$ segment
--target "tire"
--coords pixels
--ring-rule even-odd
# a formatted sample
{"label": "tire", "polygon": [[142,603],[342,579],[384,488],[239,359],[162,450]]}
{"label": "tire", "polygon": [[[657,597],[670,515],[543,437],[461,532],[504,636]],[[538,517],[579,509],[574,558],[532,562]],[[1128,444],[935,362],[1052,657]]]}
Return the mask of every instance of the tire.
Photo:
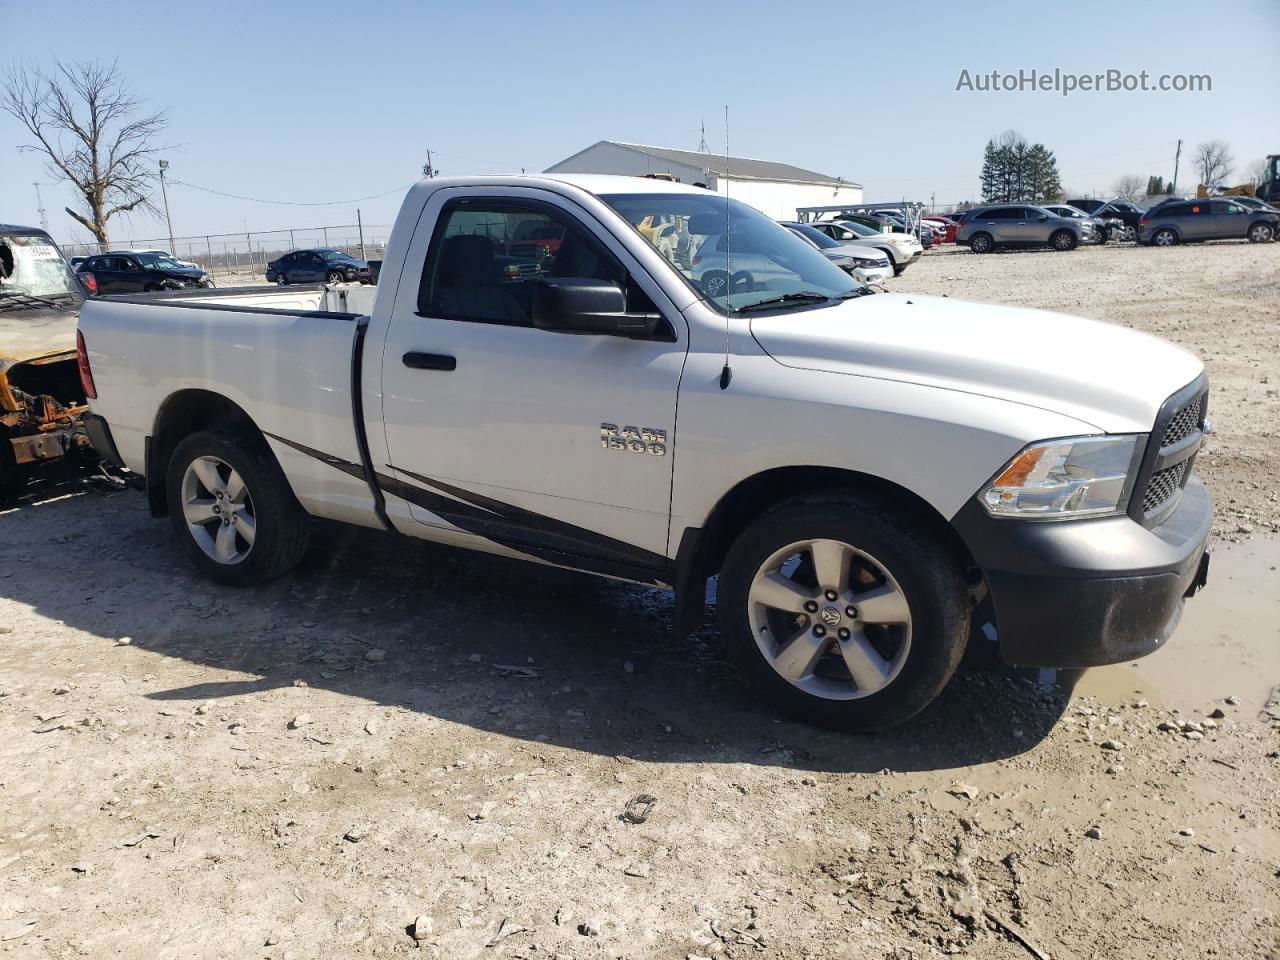
{"label": "tire", "polygon": [[755,283],[753,275],[747,271],[738,271],[732,277],[730,283],[730,292],[749,292]]}
{"label": "tire", "polygon": [[328,283],[335,284],[342,283],[344,280],[343,274],[339,271],[330,271],[326,276],[326,280]]}
{"label": "tire", "polygon": [[1164,228],[1155,232],[1152,236],[1151,241],[1152,245],[1163,247],[1169,247],[1177,244],[1178,240],[1176,232],[1168,228]]}
{"label": "tire", "polygon": [[[262,438],[246,430],[220,427],[191,434],[178,444],[167,467],[165,488],[170,517],[178,540],[183,543],[197,568],[206,576],[219,583],[235,586],[257,585],[290,571],[306,551],[310,530],[308,517],[296,500],[285,477]],[[234,522],[220,521],[230,509],[236,518]],[[207,481],[209,467],[216,471],[216,481]],[[193,518],[203,515],[209,519],[193,522]],[[218,481],[222,484],[221,497],[216,489]],[[233,482],[237,474],[242,484]]]}
{"label": "tire", "polygon": [[1274,232],[1270,224],[1263,222],[1252,224],[1247,235],[1250,242],[1257,243],[1263,243],[1270,242],[1274,236]]}
{"label": "tire", "polygon": [[275,282],[278,286],[284,286],[288,284],[288,280],[286,274],[282,272],[276,275]]}
{"label": "tire", "polygon": [[993,251],[995,246],[993,239],[988,233],[977,233],[969,239],[968,244],[972,252],[976,254],[985,254]]}
{"label": "tire", "polygon": [[699,281],[699,285],[706,295],[713,299],[725,295],[729,280],[728,274],[721,270],[711,270],[703,274]]}
{"label": "tire", "polygon": [[1134,242],[1137,238],[1137,228],[1132,225],[1125,225],[1121,230],[1118,240],[1125,242]]}
{"label": "tire", "polygon": [[162,288],[157,284],[151,283],[144,286],[143,292],[159,292]]}
{"label": "tire", "polygon": [[1078,240],[1075,234],[1071,230],[1063,229],[1057,231],[1050,236],[1050,244],[1055,251],[1062,252],[1068,252],[1074,250],[1078,245]]}
{"label": "tire", "polygon": [[[742,531],[730,548],[720,574],[718,601],[721,633],[730,655],[755,687],[787,713],[803,721],[844,730],[869,731],[902,723],[923,710],[948,683],[964,652],[969,632],[969,597],[959,565],[935,535],[908,511],[851,493],[815,495],[785,502],[760,516]],[[846,573],[825,584],[815,571],[844,569],[837,560],[816,561],[817,551],[824,557],[848,556]],[[786,609],[759,602],[761,597],[781,597]],[[792,635],[787,643],[775,644],[771,637],[781,631]],[[846,663],[854,663],[865,680],[861,684]]]}

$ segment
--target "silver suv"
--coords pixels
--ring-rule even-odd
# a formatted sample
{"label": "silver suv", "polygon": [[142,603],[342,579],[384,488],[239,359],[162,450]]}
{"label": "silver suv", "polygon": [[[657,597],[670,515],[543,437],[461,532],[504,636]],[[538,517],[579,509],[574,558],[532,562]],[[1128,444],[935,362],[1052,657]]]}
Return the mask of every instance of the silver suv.
{"label": "silver suv", "polygon": [[1200,199],[1162,204],[1158,209],[1149,210],[1139,221],[1137,239],[1139,243],[1167,246],[1182,242],[1195,242],[1207,240],[1247,238],[1256,243],[1271,241],[1280,235],[1280,215],[1263,210],[1252,210],[1242,204],[1226,199]]}
{"label": "silver suv", "polygon": [[956,235],[956,244],[967,244],[974,253],[987,253],[999,247],[1034,246],[1049,246],[1058,251],[1070,251],[1082,243],[1094,243],[1099,239],[1093,222],[1088,219],[1074,219],[1059,216],[1039,206],[1013,204],[981,208],[966,213]]}

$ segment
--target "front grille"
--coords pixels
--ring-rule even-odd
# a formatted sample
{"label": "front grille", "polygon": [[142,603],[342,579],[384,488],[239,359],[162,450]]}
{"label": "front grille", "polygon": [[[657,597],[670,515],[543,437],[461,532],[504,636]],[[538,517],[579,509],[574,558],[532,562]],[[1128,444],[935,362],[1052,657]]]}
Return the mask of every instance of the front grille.
{"label": "front grille", "polygon": [[1161,441],[1161,447],[1165,448],[1180,442],[1193,433],[1201,429],[1205,396],[1200,396],[1187,404],[1175,413],[1166,426]]}
{"label": "front grille", "polygon": [[1188,467],[1188,461],[1184,461],[1171,467],[1158,471],[1152,475],[1143,499],[1143,514],[1151,514],[1167,503],[1182,487]]}
{"label": "front grille", "polygon": [[1162,423],[1158,421],[1152,435],[1160,438],[1159,447],[1155,454],[1154,470],[1148,480],[1141,499],[1143,519],[1154,522],[1171,508],[1185,485],[1190,475],[1196,449],[1190,451],[1172,452],[1172,456],[1182,456],[1177,462],[1161,467],[1160,462],[1163,454],[1200,432],[1205,416],[1208,396],[1207,388],[1172,412]]}

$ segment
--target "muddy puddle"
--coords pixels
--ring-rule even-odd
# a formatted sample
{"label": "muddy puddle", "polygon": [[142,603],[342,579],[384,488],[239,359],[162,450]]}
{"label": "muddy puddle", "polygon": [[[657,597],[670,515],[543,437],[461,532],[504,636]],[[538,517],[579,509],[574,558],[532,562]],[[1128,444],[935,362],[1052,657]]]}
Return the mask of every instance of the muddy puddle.
{"label": "muddy puddle", "polygon": [[1232,694],[1240,698],[1241,715],[1261,710],[1280,683],[1280,537],[1261,537],[1242,543],[1214,547],[1208,586],[1187,604],[1182,621],[1170,641],[1154,654],[1134,662],[1062,674],[1057,679],[1079,696],[1092,696],[1112,704],[1143,697],[1155,705],[1182,710],[1200,710]]}

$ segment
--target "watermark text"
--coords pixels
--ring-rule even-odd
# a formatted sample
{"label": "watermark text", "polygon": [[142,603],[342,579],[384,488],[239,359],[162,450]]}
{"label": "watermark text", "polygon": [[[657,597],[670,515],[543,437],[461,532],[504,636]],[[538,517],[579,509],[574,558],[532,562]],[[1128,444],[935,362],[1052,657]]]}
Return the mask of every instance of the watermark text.
{"label": "watermark text", "polygon": [[1057,93],[1065,97],[1077,92],[1212,92],[1212,76],[1208,74],[1152,74],[1148,71],[1128,72],[1113,68],[1097,73],[1075,73],[1055,68],[1052,72],[1032,68],[1008,72],[996,70],[978,72],[962,69],[956,83],[955,91],[994,93],[1030,92]]}

